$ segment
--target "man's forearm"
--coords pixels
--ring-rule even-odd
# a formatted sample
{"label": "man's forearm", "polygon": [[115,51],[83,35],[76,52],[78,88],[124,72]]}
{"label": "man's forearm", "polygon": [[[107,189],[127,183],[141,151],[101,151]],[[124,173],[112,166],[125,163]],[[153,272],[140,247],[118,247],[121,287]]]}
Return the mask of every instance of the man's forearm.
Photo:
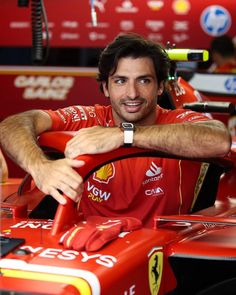
{"label": "man's forearm", "polygon": [[227,128],[221,122],[215,121],[209,121],[205,122],[176,124],[168,124],[149,126],[145,126],[137,127],[134,136],[134,146],[153,149],[180,156],[189,157],[217,157],[224,156],[229,151],[231,142]]}
{"label": "man's forearm", "polygon": [[36,133],[33,120],[28,117],[24,115],[15,115],[6,119],[0,123],[0,141],[3,148],[9,157],[13,159],[19,166],[28,172],[30,172],[30,167],[39,161],[46,160],[45,155],[37,144]]}

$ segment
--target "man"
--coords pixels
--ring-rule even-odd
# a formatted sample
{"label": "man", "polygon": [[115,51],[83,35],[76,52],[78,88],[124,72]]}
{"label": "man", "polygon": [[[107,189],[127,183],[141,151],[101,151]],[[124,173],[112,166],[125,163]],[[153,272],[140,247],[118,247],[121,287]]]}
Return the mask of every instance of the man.
{"label": "man", "polygon": [[213,62],[209,69],[208,70],[209,72],[220,73],[235,73],[236,71],[236,63],[235,46],[230,36],[226,35],[222,35],[214,38],[211,43],[210,51],[211,53],[211,57]]}
{"label": "man", "polygon": [[[198,171],[193,167],[190,174],[183,166],[187,163],[176,160],[151,158],[145,159],[129,159],[106,165],[92,175],[84,186],[81,177],[73,168],[84,166],[83,162],[75,159],[78,155],[103,153],[122,147],[125,143],[133,146],[161,151],[187,157],[199,157],[203,158],[224,156],[230,149],[230,136],[224,125],[219,121],[211,120],[204,115],[184,110],[165,110],[156,105],[157,97],[161,95],[164,89],[170,65],[168,57],[162,47],[135,34],[129,34],[118,36],[101,54],[98,67],[99,71],[98,78],[101,89],[112,105],[106,106],[74,106],[54,111],[34,110],[11,116],[1,123],[1,143],[10,156],[24,169],[32,175],[37,186],[46,194],[50,194],[63,205],[66,201],[58,189],[75,201],[79,201],[82,193],[81,209],[86,217],[90,215],[113,216],[131,216],[142,219],[144,226],[152,227],[153,216],[157,214],[186,213],[192,205],[193,188],[182,184],[182,177],[188,178],[193,173],[193,179],[197,179]],[[41,133],[50,130],[79,130],[67,144],[65,151],[66,158],[53,161],[46,158],[42,150],[38,147],[36,138]],[[125,181],[120,180],[124,173]],[[131,130],[125,131],[127,127]]]}

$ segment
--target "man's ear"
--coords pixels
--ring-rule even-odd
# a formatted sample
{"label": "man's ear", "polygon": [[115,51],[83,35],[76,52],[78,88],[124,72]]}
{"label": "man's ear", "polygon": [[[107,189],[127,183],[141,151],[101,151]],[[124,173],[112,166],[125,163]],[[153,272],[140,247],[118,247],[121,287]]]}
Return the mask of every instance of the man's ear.
{"label": "man's ear", "polygon": [[159,87],[157,91],[157,94],[160,95],[163,93],[164,89],[164,82],[162,81],[159,85]]}
{"label": "man's ear", "polygon": [[109,98],[109,93],[107,88],[107,84],[104,80],[104,82],[102,82],[102,86],[103,90],[105,96]]}

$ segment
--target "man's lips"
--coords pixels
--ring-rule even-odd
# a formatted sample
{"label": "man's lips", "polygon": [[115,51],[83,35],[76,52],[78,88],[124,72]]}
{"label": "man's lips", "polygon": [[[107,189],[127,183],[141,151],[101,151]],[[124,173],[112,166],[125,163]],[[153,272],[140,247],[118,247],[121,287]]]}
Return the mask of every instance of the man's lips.
{"label": "man's lips", "polygon": [[129,112],[138,112],[141,108],[143,103],[144,102],[139,100],[137,101],[127,101],[123,102],[123,106],[124,106],[126,111]]}

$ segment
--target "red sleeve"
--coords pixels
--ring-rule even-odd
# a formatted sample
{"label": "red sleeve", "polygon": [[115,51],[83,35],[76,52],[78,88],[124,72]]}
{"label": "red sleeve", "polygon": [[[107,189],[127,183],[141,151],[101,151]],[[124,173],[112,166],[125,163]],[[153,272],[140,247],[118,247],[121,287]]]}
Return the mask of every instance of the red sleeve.
{"label": "red sleeve", "polygon": [[45,110],[50,116],[52,120],[52,124],[51,131],[73,131],[78,130],[82,128],[100,125],[104,126],[104,120],[101,119],[110,113],[108,108],[104,106],[94,105],[96,106],[83,106],[77,105],[55,110],[56,111],[50,110]]}

